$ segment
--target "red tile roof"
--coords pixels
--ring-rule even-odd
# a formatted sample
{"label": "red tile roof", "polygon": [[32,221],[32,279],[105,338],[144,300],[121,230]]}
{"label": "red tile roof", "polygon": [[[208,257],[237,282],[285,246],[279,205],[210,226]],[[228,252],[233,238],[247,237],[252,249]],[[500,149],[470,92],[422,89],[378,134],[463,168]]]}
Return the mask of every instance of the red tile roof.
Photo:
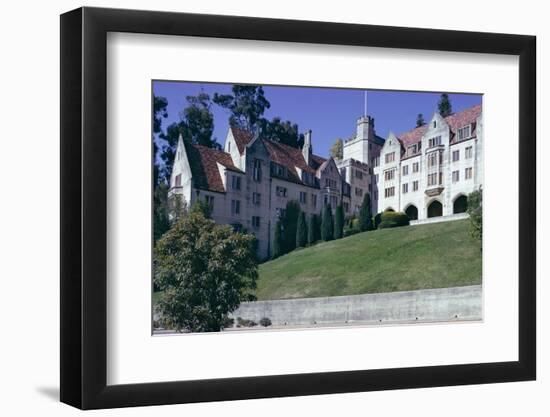
{"label": "red tile roof", "polygon": [[224,193],[225,190],[221,176],[217,165],[218,163],[232,171],[242,173],[241,170],[234,166],[230,154],[220,150],[214,149],[199,145],[191,145],[186,143],[186,150],[191,168],[194,185],[196,188]]}
{"label": "red tile roof", "polygon": [[245,149],[248,144],[253,138],[253,133],[234,127],[231,127],[231,130],[236,143],[240,154],[242,155],[243,154]]}
{"label": "red tile roof", "polygon": [[[462,127],[466,126],[468,124],[474,124],[474,128],[472,132],[472,137],[475,137],[475,123],[482,111],[482,105],[476,105],[460,112],[455,113],[449,116],[444,119],[449,126],[452,134],[451,143],[454,143],[454,138],[457,130]],[[416,128],[397,136],[405,148],[420,141],[427,129],[427,124]]]}

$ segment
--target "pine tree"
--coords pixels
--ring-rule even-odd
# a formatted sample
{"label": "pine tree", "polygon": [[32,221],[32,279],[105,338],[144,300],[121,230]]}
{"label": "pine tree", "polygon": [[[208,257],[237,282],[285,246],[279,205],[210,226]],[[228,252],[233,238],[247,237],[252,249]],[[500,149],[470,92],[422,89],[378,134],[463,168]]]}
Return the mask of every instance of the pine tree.
{"label": "pine tree", "polygon": [[321,239],[324,241],[328,241],[333,240],[334,236],[333,235],[334,230],[333,221],[332,209],[330,204],[325,204],[323,211],[321,227]]}
{"label": "pine tree", "polygon": [[440,99],[438,103],[438,109],[439,113],[442,117],[446,117],[452,114],[452,105],[450,101],[449,97],[447,93],[442,93]]}
{"label": "pine tree", "polygon": [[274,259],[282,255],[282,231],[281,222],[279,219],[276,223],[275,227],[273,243],[272,259]]}
{"label": "pine tree", "polygon": [[344,213],[342,205],[341,204],[337,206],[335,214],[334,229],[334,239],[339,239],[343,237],[344,219]]}
{"label": "pine tree", "polygon": [[363,200],[360,210],[359,215],[359,227],[362,232],[372,230],[374,229],[372,220],[371,203],[370,198],[370,194],[366,193]]}
{"label": "pine tree", "polygon": [[284,215],[282,219],[282,241],[283,243],[281,248],[282,254],[288,253],[292,251],[296,248],[296,239],[298,218],[301,211],[299,203],[294,200],[292,200],[287,203]]}
{"label": "pine tree", "polygon": [[298,219],[296,235],[296,247],[305,247],[307,243],[308,233],[305,214],[306,213],[302,212],[299,215]]}
{"label": "pine tree", "polygon": [[422,113],[417,114],[416,127],[420,127],[424,125],[425,123],[424,117]]}
{"label": "pine tree", "polygon": [[314,244],[317,240],[317,232],[316,234],[317,222],[316,216],[315,214],[311,214],[308,219],[308,244],[310,245]]}

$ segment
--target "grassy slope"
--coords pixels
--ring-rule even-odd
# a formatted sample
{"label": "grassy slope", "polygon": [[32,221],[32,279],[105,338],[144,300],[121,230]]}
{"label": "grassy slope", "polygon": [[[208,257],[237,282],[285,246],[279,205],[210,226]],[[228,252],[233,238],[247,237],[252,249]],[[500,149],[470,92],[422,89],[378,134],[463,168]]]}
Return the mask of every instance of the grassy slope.
{"label": "grassy slope", "polygon": [[481,283],[482,265],[479,241],[473,240],[468,233],[469,220],[379,230],[355,235],[340,240],[318,244],[312,247],[298,250],[274,260],[261,265],[257,292],[258,300],[346,295],[471,285]]}

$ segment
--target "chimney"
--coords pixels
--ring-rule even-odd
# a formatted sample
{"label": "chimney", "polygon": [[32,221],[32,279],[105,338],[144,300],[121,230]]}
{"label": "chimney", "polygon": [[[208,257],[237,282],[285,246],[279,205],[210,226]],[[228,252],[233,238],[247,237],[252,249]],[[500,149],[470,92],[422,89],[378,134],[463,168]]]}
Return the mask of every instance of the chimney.
{"label": "chimney", "polygon": [[357,121],[357,133],[356,138],[363,140],[368,140],[373,138],[375,133],[374,128],[374,119],[370,116],[361,116]]}
{"label": "chimney", "polygon": [[302,149],[302,153],[305,160],[308,165],[310,165],[311,157],[312,153],[312,149],[311,136],[312,132],[309,128],[304,134],[304,144]]}

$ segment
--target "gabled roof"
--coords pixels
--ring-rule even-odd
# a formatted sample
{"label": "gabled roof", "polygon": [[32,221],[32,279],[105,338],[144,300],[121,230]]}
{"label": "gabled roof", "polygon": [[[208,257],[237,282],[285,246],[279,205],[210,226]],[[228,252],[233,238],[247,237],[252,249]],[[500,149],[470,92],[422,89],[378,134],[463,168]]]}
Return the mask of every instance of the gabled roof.
{"label": "gabled roof", "polygon": [[[459,112],[452,114],[443,119],[449,126],[452,134],[451,143],[454,143],[454,136],[459,128],[463,127],[469,124],[474,124],[474,129],[472,132],[472,137],[475,137],[475,124],[477,119],[482,112],[482,105],[476,105],[474,106]],[[398,135],[397,136],[405,148],[413,144],[421,141],[428,128],[427,124],[424,125]]]}
{"label": "gabled roof", "polygon": [[231,131],[236,143],[238,149],[240,154],[242,155],[243,154],[245,149],[248,144],[253,138],[253,133],[248,131],[243,130],[236,127],[231,127]]}
{"label": "gabled roof", "polygon": [[243,173],[241,170],[234,166],[231,155],[223,151],[199,145],[194,145],[186,143],[185,145],[192,174],[193,181],[196,188],[223,193],[225,190],[221,176],[217,164],[219,163],[227,169],[236,172]]}

